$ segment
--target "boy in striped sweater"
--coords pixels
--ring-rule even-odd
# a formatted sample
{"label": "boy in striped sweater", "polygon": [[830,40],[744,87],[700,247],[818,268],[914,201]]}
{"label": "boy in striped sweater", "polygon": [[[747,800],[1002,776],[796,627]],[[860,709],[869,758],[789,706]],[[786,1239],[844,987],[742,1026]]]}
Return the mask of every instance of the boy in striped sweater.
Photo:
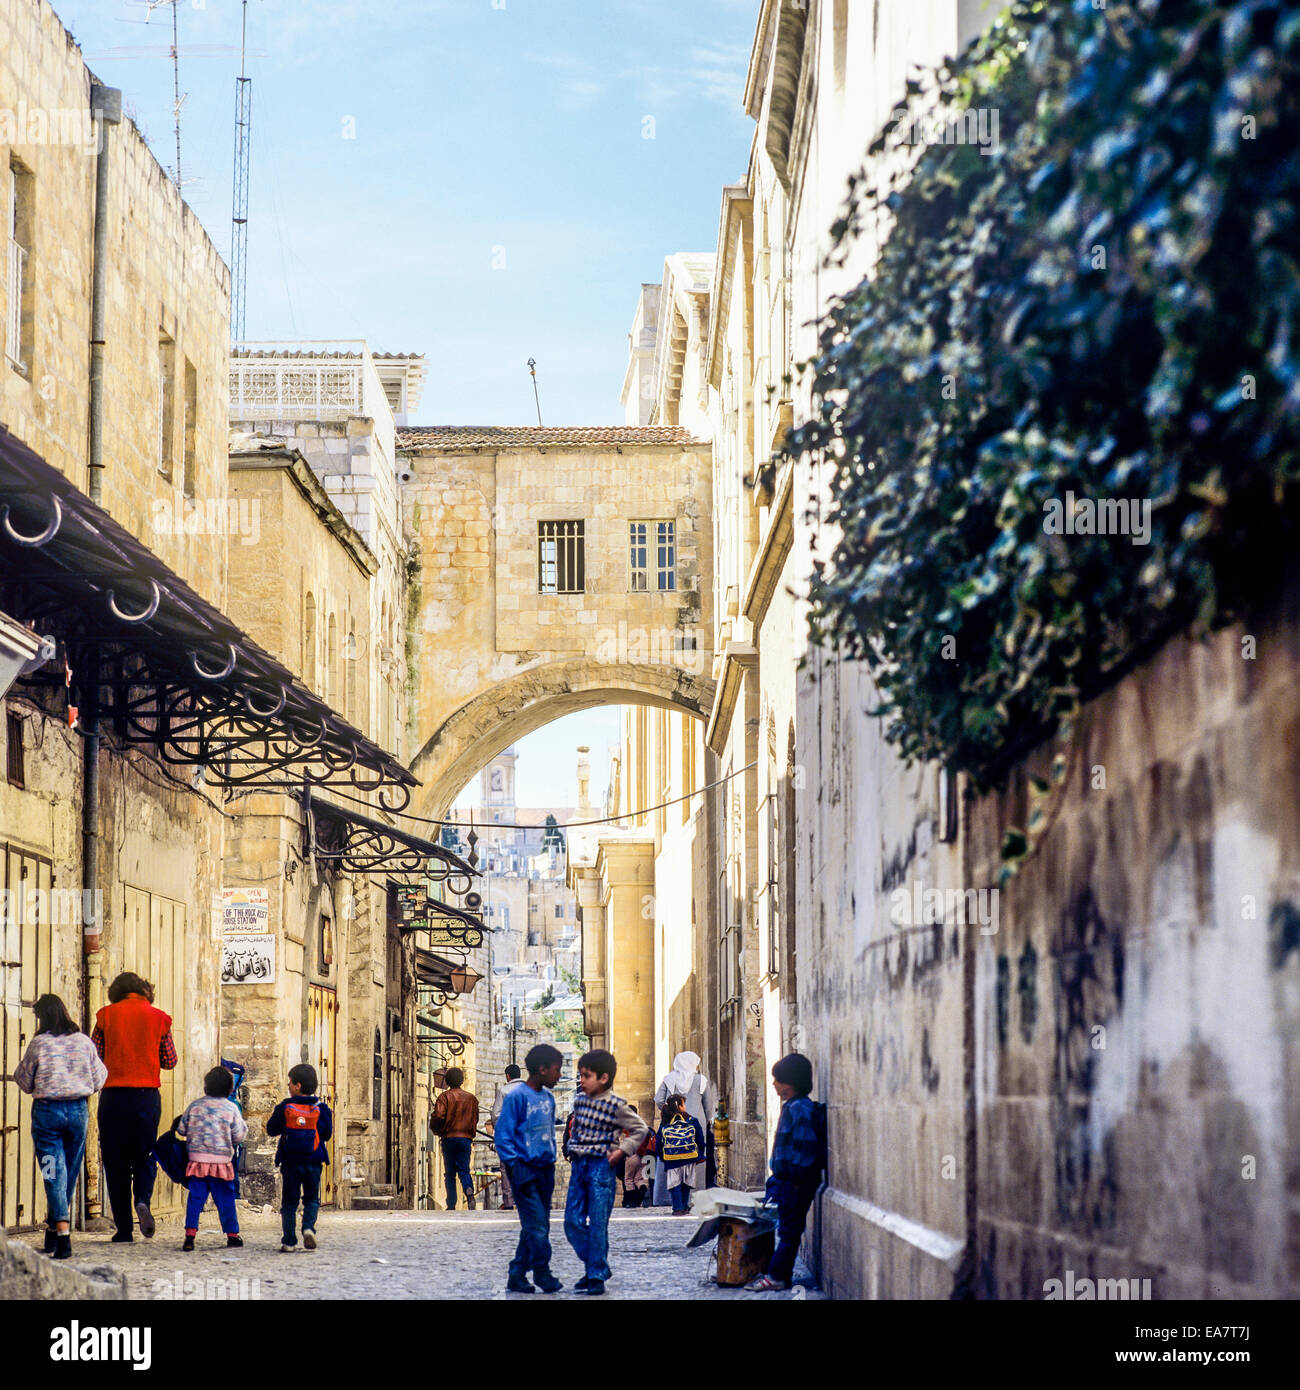
{"label": "boy in striped sweater", "polygon": [[575,1290],[592,1295],[603,1295],[611,1273],[608,1263],[608,1226],[617,1184],[615,1168],[621,1154],[634,1155],[649,1131],[645,1123],[627,1101],[611,1092],[616,1069],[616,1058],[606,1050],[592,1050],[578,1059],[579,1089],[574,1103],[567,1149],[572,1165],[565,1212],[565,1236],[585,1267],[585,1277],[577,1282]]}

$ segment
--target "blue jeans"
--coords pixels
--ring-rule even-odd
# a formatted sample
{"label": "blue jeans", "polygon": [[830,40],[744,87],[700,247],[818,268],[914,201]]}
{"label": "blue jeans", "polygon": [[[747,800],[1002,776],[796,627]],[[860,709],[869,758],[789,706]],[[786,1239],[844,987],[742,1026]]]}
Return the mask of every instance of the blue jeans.
{"label": "blue jeans", "polygon": [[281,1207],[283,1244],[294,1246],[297,1242],[295,1224],[300,1197],[302,1202],[302,1229],[314,1232],[318,1215],[321,1168],[319,1164],[287,1161],[281,1164],[282,1184],[282,1202]]}
{"label": "blue jeans", "polygon": [[669,1189],[672,1209],[675,1213],[689,1211],[692,1190],[684,1181],[677,1186]]}
{"label": "blue jeans", "polygon": [[768,1269],[769,1278],[786,1283],[791,1281],[797,1256],[806,1224],[807,1215],[817,1192],[819,1181],[807,1185],[770,1178],[767,1190],[778,1206],[777,1244]]}
{"label": "blue jeans", "polygon": [[455,1210],[457,1202],[457,1176],[468,1200],[474,1190],[470,1164],[472,1145],[471,1138],[442,1138],[441,1146],[445,1169],[445,1179],[448,1210]]}
{"label": "blue jeans", "polygon": [[552,1254],[549,1236],[549,1216],[555,1181],[555,1164],[537,1165],[522,1164],[509,1165],[509,1176],[520,1221],[521,1233],[515,1254],[509,1266],[510,1280],[524,1280],[530,1272],[542,1277],[549,1275]]}
{"label": "blue jeans", "polygon": [[604,1155],[578,1156],[573,1158],[565,1212],[565,1235],[579,1259],[584,1264],[586,1277],[604,1282],[612,1275],[608,1263],[608,1226],[616,1192],[617,1178],[613,1167]]}
{"label": "blue jeans", "polygon": [[46,1221],[50,1227],[70,1220],[70,1211],[84,1156],[88,1124],[88,1103],[85,1098],[75,1099],[38,1099],[34,1101],[31,1118],[32,1136],[46,1192],[48,1212]]}
{"label": "blue jeans", "polygon": [[240,1232],[236,1207],[235,1184],[232,1179],[193,1176],[187,1179],[188,1192],[185,1227],[187,1236],[196,1234],[200,1215],[210,1195],[217,1210],[222,1230],[228,1235],[236,1235]]}

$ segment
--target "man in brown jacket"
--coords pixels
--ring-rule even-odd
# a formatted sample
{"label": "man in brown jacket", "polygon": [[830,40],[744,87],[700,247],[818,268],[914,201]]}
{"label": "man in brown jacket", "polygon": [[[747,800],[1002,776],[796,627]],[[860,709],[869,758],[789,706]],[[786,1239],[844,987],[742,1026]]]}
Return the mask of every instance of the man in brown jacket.
{"label": "man in brown jacket", "polygon": [[470,1164],[472,1143],[478,1125],[479,1103],[475,1095],[462,1089],[464,1074],[460,1068],[449,1068],[446,1073],[447,1088],[437,1099],[429,1126],[440,1139],[444,1164],[448,1211],[456,1210],[458,1175],[464,1191],[469,1211],[476,1210],[473,1181]]}

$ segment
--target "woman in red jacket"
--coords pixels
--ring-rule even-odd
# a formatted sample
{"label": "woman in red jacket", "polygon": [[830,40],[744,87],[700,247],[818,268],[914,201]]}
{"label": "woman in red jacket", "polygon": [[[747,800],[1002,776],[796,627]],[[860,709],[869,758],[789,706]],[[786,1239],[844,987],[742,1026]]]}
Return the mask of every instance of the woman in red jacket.
{"label": "woman in red jacket", "polygon": [[116,1243],[132,1241],[136,1216],[143,1236],[152,1237],[156,1228],[150,1207],[156,1172],[153,1150],[161,1118],[160,1069],[172,1069],[178,1064],[169,1015],[153,1007],[153,985],[133,973],[123,972],[109,985],[109,1005],[98,1011],[92,1039],[109,1072],[97,1107],[100,1149],[116,1233],[111,1239]]}

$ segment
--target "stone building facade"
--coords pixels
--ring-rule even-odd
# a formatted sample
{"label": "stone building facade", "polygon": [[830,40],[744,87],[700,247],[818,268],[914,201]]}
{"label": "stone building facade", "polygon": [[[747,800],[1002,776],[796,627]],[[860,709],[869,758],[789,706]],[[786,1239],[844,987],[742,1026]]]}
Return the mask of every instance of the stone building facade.
{"label": "stone building facade", "polygon": [[[77,516],[106,517],[121,527],[120,539],[153,556],[168,608],[180,582],[218,610],[226,598],[226,534],[204,505],[223,493],[229,278],[220,256],[132,123],[118,118],[117,94],[97,88],[79,50],[45,0],[3,0],[0,11],[0,161],[0,200],[4,210],[0,286],[0,427],[55,472],[36,495],[6,470],[4,503],[15,528],[31,536],[52,523],[50,499],[62,479],[62,519],[45,548],[4,546],[0,608],[58,639],[56,659],[13,685],[5,702],[6,779],[0,786],[0,843],[7,900],[0,965],[4,1028],[0,1075],[0,1224],[22,1228],[43,1218],[44,1200],[29,1137],[30,1105],[8,1078],[34,1029],[29,1006],[46,989],[59,993],[79,1023],[92,1022],[109,980],[126,968],[153,980],[159,1005],[173,1015],[180,1064],[163,1082],[163,1108],[168,1120],[195,1093],[218,1052],[218,953],[207,913],[219,876],[223,816],[212,793],[177,775],[147,747],[93,722],[88,700],[70,728],[59,660],[79,609],[89,623],[124,632],[83,566],[68,582],[66,603],[51,611],[33,586],[47,556],[61,550]],[[104,166],[102,397],[91,409],[96,173]],[[151,593],[137,581],[119,585],[114,599],[123,613],[143,612]],[[102,1203],[93,1124],[84,1211],[98,1216]],[[162,1181],[159,1210],[177,1210],[179,1193]],[[98,866],[88,882],[87,843],[97,845]],[[72,673],[73,691],[90,681],[84,664]]]}
{"label": "stone building facade", "polygon": [[403,500],[412,535],[410,721],[415,733],[410,766],[422,783],[424,813],[437,818],[485,763],[523,735],[575,709],[630,700],[677,706],[697,714],[708,705],[712,605],[707,580],[712,568],[711,457],[684,426],[648,428],[409,428],[398,431]]}
{"label": "stone building facade", "polygon": [[[745,1044],[721,1036],[718,1087],[750,1128],[744,1180],[757,1177],[775,1115],[766,1093],[771,1059],[791,1047],[808,1053],[830,1114],[831,1170],[804,1253],[839,1297],[1042,1297],[1052,1277],[1151,1278],[1155,1297],[1294,1296],[1295,1115],[1289,1096],[1296,1037],[1293,693],[1297,658],[1294,589],[1249,633],[1230,629],[1203,647],[1177,640],[1088,709],[1072,749],[1068,787],[1051,833],[1015,882],[994,897],[1002,832],[1024,820],[1028,776],[1045,772],[1050,749],[1025,760],[1003,795],[976,800],[932,767],[903,767],[867,712],[878,700],[865,670],[807,641],[803,599],[812,565],[834,542],[819,523],[826,471],[779,460],[781,437],[811,406],[796,365],[814,355],[816,321],[830,299],[869,271],[876,245],[866,236],[843,265],[827,266],[831,226],[870,141],[902,97],[911,65],[933,65],[966,43],[1000,6],[957,2],[931,6],[766,0],[760,13],[744,101],[757,130],[746,180],[724,190],[705,346],[715,484],[715,691],[707,733],[720,775],[750,769],[711,811],[721,902],[695,970],[741,1001]],[[950,905],[973,891],[997,908],[974,922]],[[938,918],[910,906],[937,889],[947,901]],[[709,956],[735,930],[736,968]],[[657,363],[641,333],[633,350]]]}

